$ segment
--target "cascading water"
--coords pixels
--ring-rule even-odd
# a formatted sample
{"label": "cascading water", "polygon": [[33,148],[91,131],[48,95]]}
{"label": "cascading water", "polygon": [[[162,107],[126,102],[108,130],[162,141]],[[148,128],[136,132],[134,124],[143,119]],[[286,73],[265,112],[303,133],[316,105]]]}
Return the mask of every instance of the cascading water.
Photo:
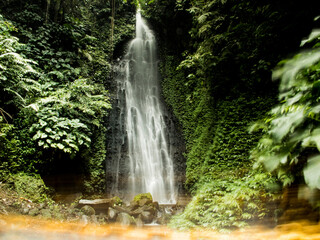
{"label": "cascading water", "polygon": [[[113,178],[113,192],[116,194],[122,193],[126,199],[132,199],[133,196],[140,193],[151,193],[154,200],[160,203],[175,203],[176,193],[174,178],[173,162],[170,155],[164,118],[159,93],[159,84],[158,61],[156,53],[156,44],[155,37],[142,18],[139,11],[136,16],[136,37],[131,41],[127,53],[116,69],[117,74],[118,96],[119,121],[122,126],[119,130],[123,132],[121,142],[118,146],[118,151],[115,162],[115,175]],[[128,165],[126,172],[120,168],[123,165]],[[126,145],[125,155],[123,152]],[[124,158],[126,163],[122,164]]]}

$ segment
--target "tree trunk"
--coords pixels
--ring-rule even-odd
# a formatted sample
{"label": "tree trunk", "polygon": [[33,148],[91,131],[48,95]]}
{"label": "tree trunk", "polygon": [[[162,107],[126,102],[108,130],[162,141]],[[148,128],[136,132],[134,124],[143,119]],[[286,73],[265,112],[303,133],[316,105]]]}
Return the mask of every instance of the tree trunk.
{"label": "tree trunk", "polygon": [[47,0],[47,5],[46,12],[45,23],[47,23],[49,18],[49,13],[51,1],[49,0]]}

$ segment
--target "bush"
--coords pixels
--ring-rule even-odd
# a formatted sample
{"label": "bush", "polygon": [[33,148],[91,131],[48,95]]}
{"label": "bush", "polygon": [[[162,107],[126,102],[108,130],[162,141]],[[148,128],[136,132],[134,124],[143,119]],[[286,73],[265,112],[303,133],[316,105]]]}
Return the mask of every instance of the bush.
{"label": "bush", "polygon": [[[171,226],[181,229],[203,227],[217,230],[226,229],[230,230],[247,226],[250,223],[256,223],[267,215],[273,215],[272,209],[268,209],[267,205],[269,201],[273,201],[278,198],[274,191],[279,189],[276,181],[268,174],[259,172],[253,175],[249,175],[240,179],[232,178],[232,171],[227,179],[216,179],[201,185],[195,195],[182,214],[174,217],[170,223]],[[271,189],[267,192],[265,189]]]}

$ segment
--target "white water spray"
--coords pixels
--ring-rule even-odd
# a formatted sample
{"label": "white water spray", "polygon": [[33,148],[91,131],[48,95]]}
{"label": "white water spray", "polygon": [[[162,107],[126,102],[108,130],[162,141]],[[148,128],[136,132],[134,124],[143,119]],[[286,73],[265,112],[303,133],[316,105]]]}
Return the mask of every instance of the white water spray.
{"label": "white water spray", "polygon": [[[118,83],[118,95],[120,111],[120,121],[122,112],[124,119],[124,132],[126,136],[124,141],[127,141],[127,163],[129,166],[126,180],[122,180],[125,193],[127,199],[132,199],[133,196],[140,193],[151,193],[154,200],[160,203],[175,203],[176,193],[174,178],[173,162],[169,152],[168,143],[166,137],[166,126],[163,115],[161,104],[159,100],[159,84],[158,61],[156,53],[156,44],[155,37],[142,18],[139,11],[136,16],[136,36],[129,45],[128,52],[117,68],[118,76],[116,79]],[[119,177],[115,176],[115,188],[119,189]],[[119,163],[121,156],[119,155],[116,165],[119,169]]]}

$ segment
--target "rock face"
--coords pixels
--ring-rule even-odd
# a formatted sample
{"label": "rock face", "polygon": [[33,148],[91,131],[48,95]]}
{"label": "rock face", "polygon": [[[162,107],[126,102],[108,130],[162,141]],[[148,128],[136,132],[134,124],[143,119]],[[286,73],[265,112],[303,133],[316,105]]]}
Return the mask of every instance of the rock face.
{"label": "rock face", "polygon": [[118,201],[114,201],[115,198],[112,199],[81,200],[80,199],[78,207],[81,207],[81,212],[86,216],[94,217],[98,210],[102,216],[103,215],[106,222],[113,222],[121,224],[126,226],[131,225],[142,226],[145,224],[155,223],[158,224],[166,224],[170,219],[173,214],[178,211],[178,207],[175,205],[159,205],[158,202],[153,202],[151,194],[147,193],[148,194],[140,194],[134,197],[134,198],[130,203],[126,205],[121,202],[117,197]]}

